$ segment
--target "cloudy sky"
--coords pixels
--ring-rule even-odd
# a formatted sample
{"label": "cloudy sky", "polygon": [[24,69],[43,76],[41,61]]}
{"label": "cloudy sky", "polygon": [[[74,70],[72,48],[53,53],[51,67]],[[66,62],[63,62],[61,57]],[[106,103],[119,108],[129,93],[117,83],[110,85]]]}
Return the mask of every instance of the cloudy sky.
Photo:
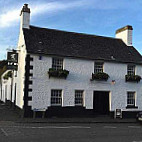
{"label": "cloudy sky", "polygon": [[133,33],[133,44],[138,51],[142,54],[142,0],[84,0],[0,0],[0,60],[5,59],[6,57],[6,53],[7,49],[16,48],[18,39],[19,32],[20,16],[19,18],[20,11],[24,3],[28,3],[31,10],[31,25],[50,28],[63,30],[77,32],[92,34],[104,36],[115,37],[115,30],[126,25],[132,25],[134,30]]}

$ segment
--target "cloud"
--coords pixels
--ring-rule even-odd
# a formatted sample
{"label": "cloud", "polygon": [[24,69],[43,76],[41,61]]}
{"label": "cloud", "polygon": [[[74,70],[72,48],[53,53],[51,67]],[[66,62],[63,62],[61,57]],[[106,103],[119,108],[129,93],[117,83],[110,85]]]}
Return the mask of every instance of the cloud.
{"label": "cloud", "polygon": [[[51,13],[51,12],[55,13],[59,11],[68,10],[74,8],[81,7],[89,5],[89,4],[90,3],[85,0],[77,0],[79,1],[66,2],[63,3],[59,2],[55,2],[57,1],[53,2],[43,3],[37,4],[35,5],[31,3],[30,6],[32,12],[32,16],[36,16],[37,14],[46,13]],[[1,14],[0,15],[0,27],[3,28],[12,26],[17,24],[19,20],[19,16],[21,7],[19,6],[17,6],[17,8],[14,7],[9,10],[10,11],[4,12]],[[92,0],[90,0],[91,3]],[[9,9],[8,7],[7,9]]]}
{"label": "cloud", "polygon": [[87,4],[87,1],[83,0],[79,0],[81,1],[75,1],[68,3],[54,2],[41,4],[36,6],[34,6],[32,12],[33,10],[33,15],[42,13],[47,12],[55,12],[65,10],[69,10],[69,8],[74,8],[81,7]]}
{"label": "cloud", "polygon": [[19,10],[12,10],[14,11],[9,11],[6,13],[0,15],[0,27],[9,27],[10,25],[14,25],[13,24],[18,22],[19,18],[18,13],[19,15]]}
{"label": "cloud", "polygon": [[[31,9],[32,13],[31,14],[32,18],[36,17],[38,14],[47,13],[47,14],[50,13],[50,15],[55,14],[56,12],[73,9],[74,8],[91,8],[99,10],[104,10],[125,9],[129,7],[129,9],[134,9],[133,4],[137,6],[136,2],[132,4],[132,2],[124,2],[124,0],[117,1],[109,0],[101,0],[103,1],[97,0],[72,0],[71,2],[67,0],[57,0],[50,2],[44,2],[46,1],[38,2],[40,1],[34,2],[32,0],[28,2],[31,4],[29,5]],[[17,2],[15,7],[7,7],[9,6],[4,7],[4,9],[1,6],[0,9],[0,27],[3,28],[12,26],[17,24],[19,20],[19,16],[21,8],[23,4],[24,3],[18,2]],[[2,11],[5,10],[5,9],[9,11]],[[6,0],[2,0],[0,1],[4,1]]]}

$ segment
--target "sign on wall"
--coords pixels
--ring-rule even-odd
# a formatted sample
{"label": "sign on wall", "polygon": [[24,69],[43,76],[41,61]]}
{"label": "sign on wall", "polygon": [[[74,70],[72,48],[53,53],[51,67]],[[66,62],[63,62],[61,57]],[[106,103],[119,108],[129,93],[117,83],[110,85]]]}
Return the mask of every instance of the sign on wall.
{"label": "sign on wall", "polygon": [[8,52],[7,54],[8,66],[7,67],[8,69],[17,70],[18,64],[17,66],[18,60],[18,53],[14,52]]}
{"label": "sign on wall", "polygon": [[8,62],[18,63],[18,53],[14,52],[8,52],[7,54],[7,58]]}

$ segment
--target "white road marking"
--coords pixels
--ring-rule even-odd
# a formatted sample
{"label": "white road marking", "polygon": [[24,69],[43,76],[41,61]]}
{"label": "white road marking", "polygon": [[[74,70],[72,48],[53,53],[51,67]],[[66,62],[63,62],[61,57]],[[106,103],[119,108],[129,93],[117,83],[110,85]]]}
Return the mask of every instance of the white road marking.
{"label": "white road marking", "polygon": [[128,128],[142,128],[139,126],[128,126]]}
{"label": "white road marking", "polygon": [[28,126],[8,126],[8,128],[17,128],[30,129],[90,129],[91,127],[77,126],[46,126],[42,127]]}
{"label": "white road marking", "polygon": [[2,127],[1,130],[4,134],[6,136],[8,136],[8,134]]}
{"label": "white road marking", "polygon": [[104,128],[107,128],[110,129],[108,128],[112,129],[116,129],[118,127],[110,126],[104,126]]}

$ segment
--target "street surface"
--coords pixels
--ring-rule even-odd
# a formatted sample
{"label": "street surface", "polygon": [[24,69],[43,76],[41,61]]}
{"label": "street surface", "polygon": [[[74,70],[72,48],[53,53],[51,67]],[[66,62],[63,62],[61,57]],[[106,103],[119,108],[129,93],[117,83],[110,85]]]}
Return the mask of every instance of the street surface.
{"label": "street surface", "polygon": [[[54,118],[55,122],[50,120],[54,120],[52,118],[48,120],[49,119],[45,119],[42,121],[43,119],[35,119],[31,118],[25,120],[21,118],[20,117],[15,110],[8,106],[3,104],[4,103],[0,103],[0,142],[142,142],[142,124],[136,123],[135,118],[132,122],[128,119],[115,123],[114,124],[114,120],[108,117],[94,118],[69,118],[71,119],[63,118]],[[76,123],[71,122],[67,123],[63,123],[64,122],[68,120],[69,121],[73,120],[75,122],[75,119],[76,121],[81,123]],[[113,123],[104,123],[107,119],[107,122],[112,121]],[[95,123],[92,121],[94,120],[100,123]],[[57,121],[61,121],[62,123],[58,123]],[[89,123],[88,123],[89,121],[94,123]],[[122,121],[126,122],[122,124]],[[103,121],[103,123],[99,122]]]}
{"label": "street surface", "polygon": [[99,124],[78,124],[64,123],[60,124],[34,123],[26,123],[21,124],[17,123],[13,123],[9,122],[9,123],[2,122],[1,124],[0,122],[0,142],[58,142],[108,142],[142,142],[142,125],[129,123],[122,124],[116,123],[118,124],[103,124],[105,123]]}

